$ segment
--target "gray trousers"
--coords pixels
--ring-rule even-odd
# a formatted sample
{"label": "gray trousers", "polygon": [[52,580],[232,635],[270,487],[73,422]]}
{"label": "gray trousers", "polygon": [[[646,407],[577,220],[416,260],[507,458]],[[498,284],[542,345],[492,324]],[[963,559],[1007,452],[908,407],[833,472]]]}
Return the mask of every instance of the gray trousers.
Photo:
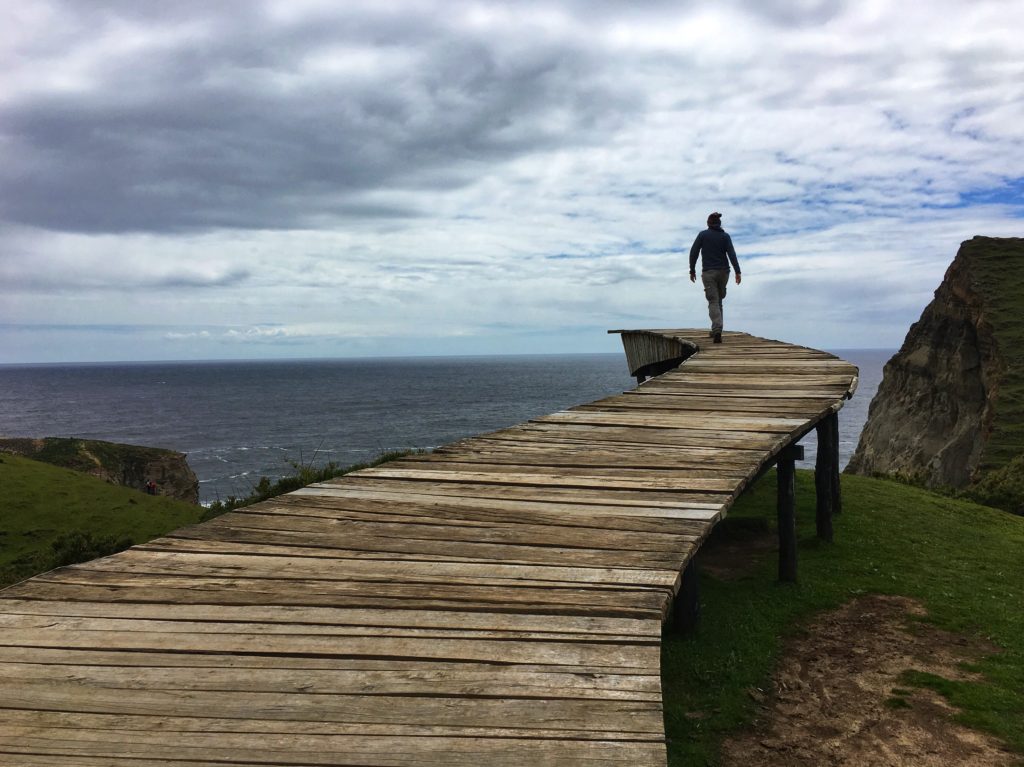
{"label": "gray trousers", "polygon": [[729,269],[703,270],[701,277],[707,301],[712,333],[721,333],[723,328],[723,308],[722,303],[726,295],[728,281],[730,274]]}

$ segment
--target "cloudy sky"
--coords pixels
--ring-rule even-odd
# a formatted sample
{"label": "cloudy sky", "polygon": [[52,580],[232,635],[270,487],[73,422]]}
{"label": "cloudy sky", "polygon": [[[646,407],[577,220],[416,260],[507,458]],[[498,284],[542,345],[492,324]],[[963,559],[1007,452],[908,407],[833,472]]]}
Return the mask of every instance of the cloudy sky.
{"label": "cloudy sky", "polygon": [[703,294],[686,279],[686,254],[711,209],[721,211],[739,253],[745,281],[726,300],[726,327],[826,348],[896,347],[926,304],[961,241],[975,235],[1024,236],[1024,5],[1017,0],[933,0],[925,4],[870,0],[723,0],[717,3],[557,1],[506,3],[447,0],[35,1],[4,3],[0,15],[0,362],[615,351],[608,328],[705,326]]}

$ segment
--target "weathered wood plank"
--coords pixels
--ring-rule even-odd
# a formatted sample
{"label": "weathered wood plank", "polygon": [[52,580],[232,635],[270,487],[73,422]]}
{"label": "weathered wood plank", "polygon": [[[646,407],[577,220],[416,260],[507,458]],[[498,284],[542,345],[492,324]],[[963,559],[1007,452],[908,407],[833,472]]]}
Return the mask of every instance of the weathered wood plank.
{"label": "weathered wood plank", "polygon": [[[698,522],[678,521],[634,516],[624,507],[586,505],[535,500],[516,500],[457,498],[449,499],[415,494],[401,495],[369,496],[363,491],[340,485],[321,485],[310,486],[314,492],[297,491],[245,510],[247,514],[266,513],[302,514],[312,516],[326,515],[330,518],[368,518],[375,521],[410,521],[407,517],[435,519],[446,525],[468,524],[481,526],[499,524],[514,527],[563,527],[641,532],[687,533],[705,530],[706,526]],[[685,508],[712,510],[719,509],[719,504],[697,504]],[[364,505],[368,503],[376,505],[377,512],[367,511]]]}
{"label": "weathered wood plank", "polygon": [[409,583],[459,583],[502,586],[575,584],[587,587],[602,587],[612,585],[648,586],[672,586],[679,574],[670,569],[646,570],[568,566],[515,565],[495,563],[407,562],[340,558],[318,559],[260,555],[240,556],[227,553],[182,553],[136,549],[70,568],[74,570],[101,570],[126,573],[176,573],[230,577],[240,574],[255,573],[258,577],[303,578],[338,581],[380,580],[391,579]]}
{"label": "weathered wood plank", "polygon": [[248,654],[192,653],[75,648],[11,646],[3,649],[4,661],[49,666],[78,665],[105,666],[129,669],[128,674],[142,673],[149,668],[174,668],[184,675],[220,668],[249,669],[251,674],[257,675],[268,669],[273,670],[400,672],[422,673],[427,672],[482,671],[510,677],[520,673],[565,673],[581,675],[617,675],[656,674],[658,669],[638,669],[635,665],[627,667],[608,666],[585,668],[573,665],[516,663],[499,666],[483,661],[446,661],[433,658],[355,657],[322,655],[312,656],[276,654]]}
{"label": "weathered wood plank", "polygon": [[[149,589],[155,600],[213,604],[279,604],[393,608],[403,604],[413,607],[441,607],[458,610],[480,609],[509,611],[512,607],[540,612],[562,609],[571,614],[628,615],[662,610],[664,599],[672,594],[669,588],[610,585],[598,588],[585,588],[577,585],[521,586],[510,583],[500,586],[453,583],[441,588],[429,583],[375,581],[370,588],[358,582],[248,576],[177,575],[164,573],[121,573],[83,567],[64,568],[37,577],[31,585],[12,586],[14,596],[28,597],[47,586],[71,592],[106,588],[109,599],[124,598],[137,602],[142,596],[142,590]],[[0,636],[0,644],[11,641],[11,635]],[[627,602],[625,613],[618,608]]]}
{"label": "weathered wood plank", "polygon": [[660,412],[651,415],[636,411],[622,412],[608,412],[589,409],[565,411],[530,420],[534,423],[567,423],[600,426],[628,426],[667,429],[696,429],[701,431],[754,432],[777,432],[789,434],[795,429],[805,425],[806,419],[802,418],[769,417],[748,415],[722,415],[709,419],[700,414],[693,415],[684,411]]}
{"label": "weathered wood plank", "polygon": [[[6,615],[76,617],[180,621],[184,622],[229,621],[237,623],[252,621],[268,624],[284,624],[298,627],[311,626],[406,628],[440,629],[455,627],[467,632],[472,630],[539,635],[550,633],[588,637],[597,640],[620,636],[633,637],[658,636],[661,627],[657,622],[620,618],[520,613],[500,613],[404,610],[390,611],[322,607],[252,606],[238,607],[219,605],[138,602],[132,603],[43,601],[8,598],[2,603]],[[42,662],[52,666],[57,660],[49,656]]]}
{"label": "weathered wood plank", "polygon": [[339,487],[346,493],[355,490],[391,492],[497,500],[507,499],[560,501],[580,505],[610,506],[648,510],[661,509],[667,511],[680,508],[716,508],[696,504],[714,504],[729,496],[726,491],[700,490],[648,490],[605,488],[588,488],[536,487],[478,483],[453,483],[365,477],[354,477],[342,483],[323,483],[301,492],[329,491]]}
{"label": "weathered wood plank", "polygon": [[47,726],[11,727],[11,735],[0,735],[0,754],[11,754],[15,764],[53,766],[55,756],[73,767],[138,765],[158,763],[163,767],[204,767],[228,764],[263,765],[373,765],[479,767],[482,763],[499,767],[520,767],[524,764],[552,767],[563,764],[610,765],[661,764],[665,761],[664,743],[635,740],[593,740],[584,735],[551,739],[534,738],[534,730],[525,731],[517,737],[500,738],[460,737],[451,738],[384,735],[275,735],[271,739],[258,733],[246,739],[229,739],[220,733],[190,733],[186,739],[174,731],[129,731],[130,737],[111,741],[104,730],[54,728]]}
{"label": "weathered wood plank", "polygon": [[741,464],[725,464],[719,467],[711,465],[706,461],[693,461],[688,465],[681,465],[677,458],[675,465],[645,466],[614,465],[615,461],[609,460],[603,465],[562,465],[553,457],[523,461],[510,454],[504,458],[470,454],[466,455],[441,455],[426,465],[422,462],[397,460],[388,463],[390,469],[396,471],[419,471],[428,467],[432,471],[464,474],[483,472],[489,477],[498,477],[535,474],[545,478],[594,479],[623,479],[637,481],[655,480],[684,481],[688,479],[712,477],[737,479],[749,475],[749,466]]}
{"label": "weathered wood plank", "polygon": [[181,667],[141,667],[77,665],[47,665],[38,663],[0,662],[0,683],[98,686],[107,689],[143,689],[197,691],[285,692],[290,694],[343,695],[399,695],[525,698],[558,698],[588,700],[625,700],[661,702],[661,687],[658,673],[603,674],[538,671],[522,671],[518,666],[504,666],[492,670],[447,668],[437,670],[297,669],[264,669],[256,675],[250,668],[213,667],[182,673]]}
{"label": "weathered wood plank", "polygon": [[492,471],[472,470],[444,467],[427,469],[386,466],[351,474],[358,478],[421,480],[436,482],[451,482],[477,484],[513,485],[545,488],[549,487],[573,489],[577,488],[594,489],[604,488],[616,490],[623,489],[685,491],[691,490],[728,492],[736,485],[727,477],[716,476],[711,472],[702,476],[691,473],[687,476],[666,476],[653,471],[641,476],[587,474],[564,472],[546,472],[536,468],[531,472]]}
{"label": "weathered wood plank", "polygon": [[[572,547],[678,551],[680,545],[707,532],[707,525],[700,520],[663,521],[642,527],[614,524],[595,524],[584,526],[569,524],[508,523],[501,519],[444,517],[413,515],[379,519],[357,512],[338,511],[324,514],[295,514],[292,506],[280,507],[269,506],[221,516],[214,524],[181,529],[170,534],[169,538],[201,538],[212,532],[240,530],[267,530],[304,533],[311,544],[322,546],[341,537],[339,548],[361,537],[436,540],[448,542],[489,543],[495,542],[545,546],[560,545]],[[717,506],[695,505],[695,509],[715,510]],[[599,517],[600,522],[619,519],[612,517]],[[339,500],[335,495],[322,496],[331,500]],[[643,534],[661,532],[661,536]]]}
{"label": "weathered wood plank", "polygon": [[539,640],[511,641],[496,639],[452,639],[436,637],[409,637],[300,634],[293,635],[252,633],[240,630],[236,633],[209,632],[205,633],[146,630],[154,625],[150,621],[135,629],[125,630],[119,626],[108,629],[75,629],[52,620],[48,626],[23,628],[5,628],[0,639],[0,647],[36,647],[184,653],[315,655],[327,656],[435,660],[446,662],[472,661],[503,665],[519,664],[573,666],[585,669],[609,666],[640,669],[657,667],[658,637],[647,637],[632,643]]}

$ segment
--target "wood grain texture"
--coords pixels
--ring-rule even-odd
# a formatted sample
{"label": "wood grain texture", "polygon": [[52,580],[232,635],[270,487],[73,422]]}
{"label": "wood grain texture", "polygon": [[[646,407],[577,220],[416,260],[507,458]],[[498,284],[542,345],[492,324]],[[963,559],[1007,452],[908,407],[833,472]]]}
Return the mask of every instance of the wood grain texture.
{"label": "wood grain texture", "polygon": [[681,366],[626,392],[326,482],[181,530],[113,556],[39,575],[0,594],[0,765],[201,767],[226,763],[263,765],[665,765],[660,679],[660,627],[681,584],[680,573],[739,492],[788,445],[835,414],[856,386],[856,367],[823,352],[733,332],[712,346],[704,330],[622,331],[630,365],[657,364],[697,350]]}

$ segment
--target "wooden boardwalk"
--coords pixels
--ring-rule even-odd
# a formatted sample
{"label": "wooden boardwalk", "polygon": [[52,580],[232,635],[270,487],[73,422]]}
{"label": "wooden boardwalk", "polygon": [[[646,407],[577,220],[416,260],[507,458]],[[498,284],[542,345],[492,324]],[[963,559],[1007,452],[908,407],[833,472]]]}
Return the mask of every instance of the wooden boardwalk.
{"label": "wooden boardwalk", "polygon": [[0,593],[0,765],[53,767],[208,767],[214,765],[662,765],[666,763],[659,668],[660,633],[687,562],[738,493],[788,445],[839,409],[856,384],[856,367],[822,352],[735,333],[713,346],[702,331],[667,330],[630,333],[626,346],[642,365],[701,347],[684,365],[632,391],[311,487],[172,534],[113,556],[43,574]]}

